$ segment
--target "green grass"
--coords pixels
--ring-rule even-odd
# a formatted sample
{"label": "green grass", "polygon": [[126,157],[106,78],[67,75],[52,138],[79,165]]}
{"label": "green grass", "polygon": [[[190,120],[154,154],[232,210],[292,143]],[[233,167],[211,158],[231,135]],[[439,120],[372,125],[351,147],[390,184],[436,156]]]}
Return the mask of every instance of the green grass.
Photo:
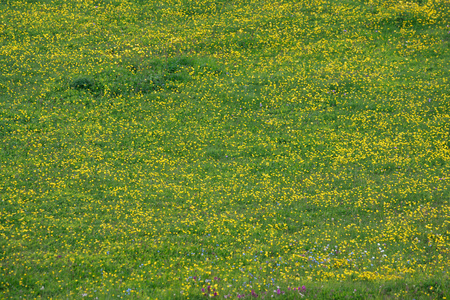
{"label": "green grass", "polygon": [[450,3],[446,1],[318,1],[175,0],[157,1],[119,0],[87,1],[5,1],[0,1],[0,297],[11,299],[53,298],[58,299],[203,299],[218,293],[217,298],[350,299],[449,299],[450,95],[448,87],[450,75]]}

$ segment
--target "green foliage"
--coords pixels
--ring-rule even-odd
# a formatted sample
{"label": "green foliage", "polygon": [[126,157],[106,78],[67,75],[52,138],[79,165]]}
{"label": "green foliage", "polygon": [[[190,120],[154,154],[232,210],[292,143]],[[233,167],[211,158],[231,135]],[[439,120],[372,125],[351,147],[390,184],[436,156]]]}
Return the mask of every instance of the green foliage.
{"label": "green foliage", "polygon": [[96,95],[101,95],[104,91],[104,85],[88,77],[80,77],[75,79],[70,83],[70,87],[73,89],[80,91],[87,91],[91,92]]}

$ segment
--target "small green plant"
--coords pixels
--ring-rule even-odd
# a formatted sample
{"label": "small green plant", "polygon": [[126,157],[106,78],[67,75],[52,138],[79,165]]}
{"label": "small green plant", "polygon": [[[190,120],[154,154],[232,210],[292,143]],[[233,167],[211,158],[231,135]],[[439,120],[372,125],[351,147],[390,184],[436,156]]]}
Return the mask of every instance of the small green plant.
{"label": "small green plant", "polygon": [[80,77],[75,79],[70,83],[70,87],[73,89],[81,91],[88,91],[98,95],[102,93],[104,89],[103,85],[97,81],[92,79],[91,77]]}
{"label": "small green plant", "polygon": [[86,77],[82,77],[74,80],[70,85],[73,88],[79,90],[91,90],[94,86],[94,81],[91,79]]}

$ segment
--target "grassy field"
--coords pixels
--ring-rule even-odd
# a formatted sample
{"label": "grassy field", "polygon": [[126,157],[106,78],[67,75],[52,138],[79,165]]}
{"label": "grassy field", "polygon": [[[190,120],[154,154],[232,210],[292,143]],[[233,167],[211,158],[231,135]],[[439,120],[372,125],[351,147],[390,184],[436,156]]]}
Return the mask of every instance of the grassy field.
{"label": "grassy field", "polygon": [[124,0],[24,1],[0,0],[0,299],[200,299],[213,297],[232,299],[450,299],[450,0],[414,0],[410,2],[371,0]]}

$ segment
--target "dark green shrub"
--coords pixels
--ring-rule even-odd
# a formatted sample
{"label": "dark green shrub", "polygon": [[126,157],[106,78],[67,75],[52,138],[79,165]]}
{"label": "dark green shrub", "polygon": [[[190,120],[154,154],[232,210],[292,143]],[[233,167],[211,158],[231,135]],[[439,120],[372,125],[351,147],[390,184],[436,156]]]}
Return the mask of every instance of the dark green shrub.
{"label": "dark green shrub", "polygon": [[97,95],[101,94],[103,92],[104,88],[102,84],[101,83],[94,80],[89,77],[80,77],[76,79],[75,79],[70,83],[70,87],[73,89],[78,90],[82,90],[89,91]]}

